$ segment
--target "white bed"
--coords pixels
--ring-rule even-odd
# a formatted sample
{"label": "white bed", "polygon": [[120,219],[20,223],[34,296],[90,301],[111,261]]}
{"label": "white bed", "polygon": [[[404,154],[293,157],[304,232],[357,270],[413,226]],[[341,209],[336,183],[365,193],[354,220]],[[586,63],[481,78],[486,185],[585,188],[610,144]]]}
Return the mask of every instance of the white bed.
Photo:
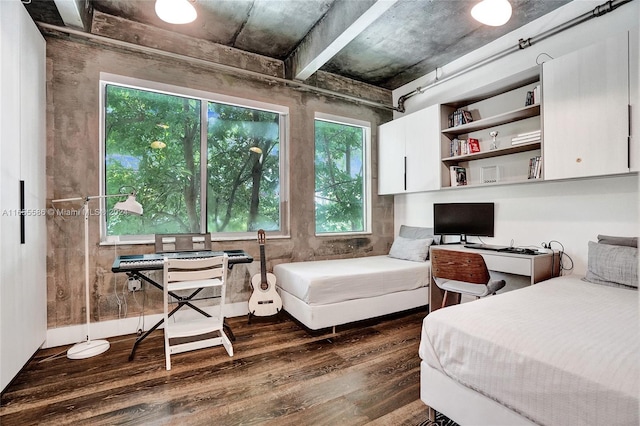
{"label": "white bed", "polygon": [[430,262],[426,261],[418,262],[393,258],[387,255],[355,258],[288,263],[276,265],[273,271],[276,276],[277,287],[283,302],[283,309],[311,330],[316,330],[402,311],[426,305],[428,301],[428,285],[430,281]]}
{"label": "white bed", "polygon": [[419,354],[421,358],[421,399],[429,406],[462,425],[638,425],[639,419],[640,340],[637,291],[594,284],[575,276],[565,276],[546,281],[526,288],[432,312],[424,319]]}

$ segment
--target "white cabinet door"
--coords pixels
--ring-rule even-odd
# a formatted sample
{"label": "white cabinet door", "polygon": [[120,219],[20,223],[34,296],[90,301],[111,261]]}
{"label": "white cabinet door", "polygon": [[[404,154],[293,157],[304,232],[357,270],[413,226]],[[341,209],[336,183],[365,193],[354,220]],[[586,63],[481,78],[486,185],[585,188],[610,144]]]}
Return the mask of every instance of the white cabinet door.
{"label": "white cabinet door", "polygon": [[405,152],[407,157],[406,170],[406,192],[416,192],[440,189],[440,175],[439,160],[440,156],[439,127],[439,106],[435,105],[406,116],[406,134],[405,138],[406,146]]}
{"label": "white cabinet door", "polygon": [[628,34],[624,33],[596,44],[547,62],[543,66],[543,120],[544,132],[543,163],[545,180],[624,173],[629,172],[629,119],[628,115],[629,93],[628,79],[629,73],[628,48]]}
{"label": "white cabinet door", "polygon": [[383,195],[401,193],[405,191],[405,128],[403,120],[397,119],[379,126],[378,131],[378,194]]}
{"label": "white cabinet door", "polygon": [[439,158],[440,154],[439,137],[439,106],[435,105],[379,126],[378,163],[378,193],[382,195],[435,190],[440,188],[440,179]]}

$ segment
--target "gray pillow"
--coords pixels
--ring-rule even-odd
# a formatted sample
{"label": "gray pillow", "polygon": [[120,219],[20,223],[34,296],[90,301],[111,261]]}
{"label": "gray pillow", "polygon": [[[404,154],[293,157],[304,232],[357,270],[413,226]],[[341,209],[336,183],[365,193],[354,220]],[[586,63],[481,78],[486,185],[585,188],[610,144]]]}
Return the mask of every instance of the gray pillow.
{"label": "gray pillow", "polygon": [[623,237],[603,235],[597,235],[598,243],[603,244],[615,245],[619,246],[638,247],[638,237]]}
{"label": "gray pillow", "polygon": [[594,283],[608,286],[619,287],[638,290],[638,249],[634,247],[621,246],[617,245],[600,244],[590,241],[588,244],[588,269],[584,280]]}
{"label": "gray pillow", "polygon": [[433,242],[433,238],[419,239],[412,239],[401,237],[400,236],[395,239],[389,252],[389,256],[394,258],[419,262],[423,262],[426,261],[430,246]]}
{"label": "gray pillow", "polygon": [[399,236],[402,237],[412,239],[423,239],[430,238],[433,240],[433,244],[440,244],[441,240],[441,236],[434,235],[433,228],[420,227],[401,225]]}

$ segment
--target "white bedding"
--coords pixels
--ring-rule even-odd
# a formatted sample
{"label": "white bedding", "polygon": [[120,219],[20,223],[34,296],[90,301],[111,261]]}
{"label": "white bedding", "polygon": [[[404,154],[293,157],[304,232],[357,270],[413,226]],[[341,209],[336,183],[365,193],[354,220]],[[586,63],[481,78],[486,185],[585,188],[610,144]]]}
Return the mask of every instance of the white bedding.
{"label": "white bedding", "polygon": [[639,419],[640,340],[637,291],[602,286],[585,282],[578,277],[566,276],[543,282],[526,288],[432,312],[424,319],[419,353],[423,361],[455,381],[494,400],[538,424],[545,425],[638,425]]}
{"label": "white bedding", "polygon": [[276,265],[273,270],[276,277],[277,286],[309,305],[323,305],[378,296],[391,293],[415,289],[428,286],[430,278],[430,262],[414,262],[392,258],[386,255],[367,257],[290,263]]}

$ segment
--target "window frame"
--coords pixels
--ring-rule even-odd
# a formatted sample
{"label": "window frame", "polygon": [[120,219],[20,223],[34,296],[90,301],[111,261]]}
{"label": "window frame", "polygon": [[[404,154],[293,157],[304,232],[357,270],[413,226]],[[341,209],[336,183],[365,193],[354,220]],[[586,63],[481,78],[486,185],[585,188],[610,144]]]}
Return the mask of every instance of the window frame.
{"label": "window frame", "polygon": [[[111,85],[159,93],[168,95],[193,98],[201,102],[200,114],[201,124],[201,133],[200,147],[201,153],[207,152],[208,146],[207,142],[208,118],[207,114],[209,102],[220,103],[232,106],[261,110],[279,114],[279,119],[280,215],[280,231],[268,231],[269,236],[282,237],[289,237],[290,233],[289,188],[290,189],[288,164],[289,146],[289,107],[260,101],[178,86],[114,74],[100,72],[99,132],[100,144],[99,153],[100,195],[106,195],[106,143],[105,139],[106,107],[106,86]],[[155,234],[129,235],[107,235],[106,215],[101,215],[100,232],[100,244],[146,244],[155,242]],[[217,240],[247,240],[255,238],[255,232],[226,232],[216,233],[208,232]],[[204,232],[207,224],[206,203],[207,185],[200,185],[201,212],[200,217],[200,232]],[[200,174],[201,182],[207,182],[207,168],[203,166],[201,161]],[[106,211],[106,198],[100,198],[100,211]]]}
{"label": "window frame", "polygon": [[[372,233],[372,176],[371,153],[371,123],[363,120],[320,112],[315,112],[314,117],[314,148],[315,146],[315,127],[316,121],[322,121],[362,128],[364,137],[363,146],[363,172],[364,218],[364,226],[362,231],[340,232],[332,232],[320,233],[313,231],[316,237],[323,237],[327,236],[331,237],[343,235],[364,235]],[[316,222],[315,183],[314,186],[314,231],[316,229]],[[314,182],[315,180],[315,147],[314,149]]]}

